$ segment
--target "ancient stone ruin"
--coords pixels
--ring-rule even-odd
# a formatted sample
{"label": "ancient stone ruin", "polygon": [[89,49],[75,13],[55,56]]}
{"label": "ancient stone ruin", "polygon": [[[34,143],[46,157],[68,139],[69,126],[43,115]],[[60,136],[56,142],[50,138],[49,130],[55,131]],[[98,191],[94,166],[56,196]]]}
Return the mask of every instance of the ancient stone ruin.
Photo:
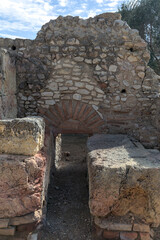
{"label": "ancient stone ruin", "polygon": [[35,40],[9,39],[0,38],[0,155],[0,239],[15,240],[28,240],[37,239],[37,232],[38,225],[46,216],[47,192],[51,169],[54,165],[57,154],[55,147],[56,135],[64,133],[84,133],[90,135],[97,134],[88,139],[89,201],[90,211],[93,218],[93,239],[144,240],[155,239],[154,230],[160,225],[160,153],[158,149],[160,149],[160,78],[148,65],[150,57],[146,42],[140,38],[137,30],[133,30],[122,20],[120,14],[107,13],[85,20],[72,16],[60,17],[45,24],[38,33]]}

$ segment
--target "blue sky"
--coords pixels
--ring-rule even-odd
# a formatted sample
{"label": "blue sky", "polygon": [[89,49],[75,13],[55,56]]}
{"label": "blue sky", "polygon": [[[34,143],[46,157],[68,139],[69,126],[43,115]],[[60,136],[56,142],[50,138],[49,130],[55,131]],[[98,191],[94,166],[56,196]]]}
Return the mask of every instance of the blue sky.
{"label": "blue sky", "polygon": [[75,16],[79,16],[83,18],[94,17],[94,16],[104,12],[113,12],[117,11],[118,6],[124,1],[122,0],[0,0],[0,37],[18,38],[25,38],[34,39],[36,36],[36,34],[40,29],[43,24],[47,22],[51,19],[55,19],[60,15],[64,16],[69,15]]}

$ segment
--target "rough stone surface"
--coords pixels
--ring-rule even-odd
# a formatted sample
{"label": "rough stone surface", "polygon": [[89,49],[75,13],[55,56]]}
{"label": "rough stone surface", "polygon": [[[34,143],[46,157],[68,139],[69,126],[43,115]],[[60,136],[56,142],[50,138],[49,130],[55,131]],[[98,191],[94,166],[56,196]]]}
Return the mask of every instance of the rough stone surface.
{"label": "rough stone surface", "polygon": [[[148,147],[160,147],[160,83],[160,77],[155,74],[154,71],[147,66],[150,56],[147,48],[147,44],[140,37],[137,31],[130,28],[127,23],[122,21],[119,14],[106,13],[85,20],[75,17],[68,16],[64,17],[60,17],[45,24],[38,33],[35,40],[19,39],[14,40],[0,38],[0,47],[7,49],[12,59],[16,59],[16,72],[18,111],[18,117],[41,115],[40,110],[49,108],[64,101],[75,99],[82,103],[98,107],[98,110],[106,123],[103,131],[113,134],[129,134],[133,136]],[[16,50],[10,49],[14,45]]]}
{"label": "rough stone surface", "polygon": [[138,235],[138,234],[133,232],[131,233],[127,232],[124,232],[120,233],[120,239],[123,240],[136,240]]}
{"label": "rough stone surface", "polygon": [[94,220],[95,224],[99,226],[100,228],[109,230],[114,231],[131,231],[132,229],[132,224],[119,223],[111,222],[106,219],[103,219],[103,220],[99,218],[96,217]]}
{"label": "rough stone surface", "polygon": [[16,226],[20,225],[25,224],[36,222],[40,220],[42,216],[42,215],[41,211],[35,211],[35,212],[28,214],[24,216],[16,217],[10,219],[9,221],[9,225]]}
{"label": "rough stone surface", "polygon": [[0,219],[0,228],[7,228],[9,223],[9,219]]}
{"label": "rough stone surface", "polygon": [[9,236],[14,236],[15,232],[15,227],[10,227],[6,228],[0,229],[0,235]]}
{"label": "rough stone surface", "polygon": [[[130,29],[126,22],[121,21],[120,14],[106,13],[84,20],[74,16],[60,17],[43,25],[35,40],[18,39],[14,40],[0,38],[0,119],[16,117],[18,104],[18,117],[35,116],[43,116],[48,129],[51,127],[55,134],[62,133],[85,133],[90,134],[103,132],[113,134],[127,134],[134,137],[148,147],[160,148],[160,76],[156,75],[152,69],[147,66],[150,56],[145,42],[138,36],[138,31]],[[115,218],[121,217],[128,220],[124,222],[109,222],[106,228],[121,231],[129,231],[134,228],[138,232],[144,231],[141,238],[145,238],[150,224],[158,225],[160,216],[159,190],[160,178],[160,153],[152,150],[146,150],[139,144],[121,135],[109,136],[98,137],[98,143],[94,144],[94,137],[89,142],[89,155],[88,160],[90,183],[90,207],[92,215],[96,216],[95,220],[99,226],[104,225],[105,218],[109,216]],[[53,141],[47,151],[45,147],[47,157],[47,166],[45,165],[46,157],[42,153],[36,154],[43,147],[44,131],[44,122],[39,119],[28,118],[24,119],[6,120],[0,121],[0,154],[0,182],[0,218],[9,218],[9,224],[17,225],[16,229],[23,230],[33,228],[34,222],[40,217],[32,216],[38,210],[42,208],[42,202],[46,205],[46,199],[53,148]],[[13,228],[7,228],[7,221],[3,219],[0,223],[3,228],[4,234],[13,232]],[[137,218],[143,220],[144,225],[136,222]],[[50,143],[47,131],[45,143]],[[24,226],[18,226],[21,221]],[[129,219],[131,214],[133,219]]]}
{"label": "rough stone surface", "polygon": [[[15,155],[0,155],[0,214],[0,218],[11,218],[28,214],[33,212],[39,209],[41,209],[42,205],[42,188],[44,179],[44,170],[46,159],[42,154],[36,154],[35,156],[31,157]],[[11,222],[17,226],[18,220],[16,217],[15,219],[11,219]],[[28,217],[25,217],[21,220],[25,221],[29,221]]]}
{"label": "rough stone surface", "polygon": [[16,85],[16,69],[14,59],[11,59],[11,58],[7,50],[3,49],[0,48],[0,119],[9,118],[13,118],[17,117],[17,103],[16,90],[17,92]]}
{"label": "rough stone surface", "polygon": [[[129,212],[134,216],[144,220],[147,224],[154,223],[160,223],[160,204],[159,200],[160,196],[159,186],[160,176],[160,153],[152,153],[146,149],[143,148],[141,144],[137,144],[134,140],[131,141],[126,135],[107,135],[96,135],[90,138],[88,142],[88,147],[89,151],[88,158],[89,180],[90,196],[89,204],[92,215],[100,217],[107,217],[112,214],[114,216],[121,216],[125,217]],[[101,225],[101,218],[99,220]]]}
{"label": "rough stone surface", "polygon": [[133,229],[133,231],[140,232],[148,232],[149,234],[150,230],[150,227],[144,224],[134,224]]}
{"label": "rough stone surface", "polygon": [[[151,240],[150,234],[148,233],[140,233],[141,240]],[[157,240],[158,240],[158,239],[157,238]]]}
{"label": "rough stone surface", "polygon": [[105,231],[103,233],[103,237],[106,239],[112,239],[117,240],[115,239],[119,240],[119,232]]}
{"label": "rough stone surface", "polygon": [[14,154],[27,155],[33,155],[35,154],[43,147],[44,143],[44,123],[42,118],[35,117],[31,117],[29,118],[18,119],[5,120],[1,120],[0,123],[0,153]]}

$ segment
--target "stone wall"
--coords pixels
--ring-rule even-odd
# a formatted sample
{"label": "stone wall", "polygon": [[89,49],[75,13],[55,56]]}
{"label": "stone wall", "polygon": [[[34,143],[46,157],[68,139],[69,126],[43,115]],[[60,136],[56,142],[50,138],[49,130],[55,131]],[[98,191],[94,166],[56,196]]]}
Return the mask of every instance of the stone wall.
{"label": "stone wall", "polygon": [[13,118],[17,117],[17,107],[16,88],[16,71],[14,59],[11,59],[7,50],[1,48],[0,51],[0,119],[9,118]]}
{"label": "stone wall", "polygon": [[50,171],[53,161],[54,153],[53,155],[54,149],[52,136],[48,133],[45,136],[45,142],[44,139],[44,120],[38,117],[32,117],[28,118],[14,119],[0,121],[0,196],[0,239],[7,240],[14,240],[18,239],[25,240],[30,240],[29,233],[32,233],[45,216],[46,210],[47,191],[50,177]]}
{"label": "stone wall", "polygon": [[[87,111],[87,106],[94,110],[89,114],[95,116],[94,109],[101,118],[94,121],[99,124],[97,131],[113,133],[120,133],[133,135],[146,146],[158,147],[160,141],[159,136],[160,116],[159,83],[160,77],[155,74],[147,65],[150,57],[146,44],[140,37],[137,30],[130,29],[126,22],[121,21],[119,14],[106,13],[95,17],[84,20],[74,16],[60,17],[45,24],[38,33],[35,40],[20,40],[0,39],[0,46],[9,49],[10,53],[16,60],[17,75],[18,99],[18,116],[22,117],[30,115],[40,115],[43,109],[43,117],[46,111],[48,123],[54,121],[49,117],[54,114],[60,116],[60,111],[66,120],[68,116],[63,109],[62,103],[70,105],[66,102],[70,100],[74,112],[76,108],[75,100],[88,106],[81,105],[78,111],[84,115]],[[92,126],[91,120],[87,125],[83,124],[83,128],[87,129],[88,125]],[[61,118],[60,123],[56,123],[55,128],[58,129],[61,124]],[[84,122],[89,116],[86,114]],[[58,110],[52,108],[56,105]],[[58,132],[62,132],[61,127]],[[69,117],[73,120],[73,116]]]}

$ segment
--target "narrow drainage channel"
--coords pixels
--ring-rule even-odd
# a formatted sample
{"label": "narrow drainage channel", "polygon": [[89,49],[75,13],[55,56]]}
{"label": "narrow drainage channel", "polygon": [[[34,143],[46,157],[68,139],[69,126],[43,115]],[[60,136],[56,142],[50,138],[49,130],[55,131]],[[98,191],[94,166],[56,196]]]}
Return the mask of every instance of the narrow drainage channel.
{"label": "narrow drainage channel", "polygon": [[47,214],[47,223],[45,227],[41,230],[39,240],[91,240],[91,222],[89,209],[88,204],[88,182],[87,178],[86,147],[87,135],[82,135],[77,134],[75,135],[62,135],[62,159],[57,163],[57,167],[51,178],[49,189],[49,196]]}

